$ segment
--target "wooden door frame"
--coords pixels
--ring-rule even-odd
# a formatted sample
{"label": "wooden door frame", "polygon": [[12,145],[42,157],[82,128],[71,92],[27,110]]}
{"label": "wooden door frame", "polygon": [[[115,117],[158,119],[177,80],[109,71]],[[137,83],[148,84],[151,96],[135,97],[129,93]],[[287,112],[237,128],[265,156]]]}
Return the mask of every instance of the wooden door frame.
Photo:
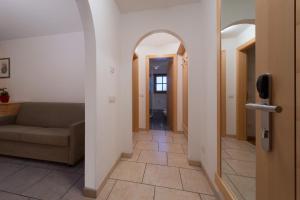
{"label": "wooden door frame", "polygon": [[[226,50],[221,50],[221,67],[220,71],[221,75],[221,96],[221,132],[222,136],[227,136],[227,116],[226,118],[227,110],[227,85],[226,83],[227,79],[226,75],[227,67],[227,62],[226,64],[227,58],[227,54]],[[225,63],[223,63],[222,55],[225,56]],[[225,75],[224,73],[223,75],[224,71],[225,70]],[[221,68],[226,68],[224,69]]]}
{"label": "wooden door frame", "polygon": [[174,110],[174,115],[172,116],[174,124],[173,123],[173,127],[170,128],[177,130],[177,63],[178,63],[176,54],[168,54],[164,55],[150,55],[146,56],[146,96],[145,94],[146,100],[146,130],[149,130],[150,128],[150,102],[149,87],[150,69],[150,59],[161,58],[171,58],[173,59],[173,63],[172,67],[174,67],[175,71],[175,78],[174,83],[176,80],[176,84],[174,84],[174,93],[173,98],[174,104],[172,109]]}
{"label": "wooden door frame", "polygon": [[[134,132],[138,132],[139,130],[139,78],[138,73],[139,75],[138,55],[135,53],[133,57],[132,64],[132,131]],[[134,81],[134,77],[136,73],[137,75],[137,80]],[[137,61],[137,66],[133,66],[136,64]]]}
{"label": "wooden door frame", "polygon": [[245,51],[250,48],[254,46],[256,42],[255,38],[248,41],[240,46],[236,49],[236,138],[240,140],[247,140],[247,136],[246,131],[247,130],[246,125],[247,121],[246,120],[246,110],[245,105],[247,102],[247,74],[248,76],[247,70],[248,66],[247,65],[247,54]]}

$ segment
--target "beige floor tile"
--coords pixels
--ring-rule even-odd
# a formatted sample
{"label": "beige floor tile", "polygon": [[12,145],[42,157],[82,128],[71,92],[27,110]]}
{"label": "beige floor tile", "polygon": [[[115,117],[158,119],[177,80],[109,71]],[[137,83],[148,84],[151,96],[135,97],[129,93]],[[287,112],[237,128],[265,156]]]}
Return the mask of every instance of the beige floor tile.
{"label": "beige floor tile", "polygon": [[149,151],[142,151],[139,157],[138,162],[150,163],[151,164],[167,165],[167,156],[165,152]]}
{"label": "beige floor tile", "polygon": [[112,173],[110,177],[113,179],[116,179],[129,181],[138,182],[142,182],[144,172],[145,168],[145,163],[138,163],[134,162],[120,161],[117,166]]}
{"label": "beige floor tile", "polygon": [[159,151],[162,152],[178,153],[184,153],[183,149],[181,144],[177,144],[165,143],[159,143]]}
{"label": "beige floor tile", "polygon": [[250,177],[256,177],[256,163],[254,162],[242,161],[236,160],[226,159],[226,161],[230,166],[236,173],[238,175]]}
{"label": "beige floor tile", "polygon": [[186,154],[169,153],[168,154],[168,166],[178,167],[192,169],[199,170],[202,168],[198,167],[189,165],[188,161],[187,156]]}
{"label": "beige floor tile", "polygon": [[249,152],[250,151],[245,151],[230,149],[226,149],[226,152],[229,154],[232,159],[244,161],[251,161],[255,162],[256,161],[256,157],[255,153]]}
{"label": "beige floor tile", "polygon": [[29,188],[24,192],[22,193],[23,195],[33,197],[38,199],[42,199],[53,200],[60,199],[72,186],[75,182],[79,180],[80,176],[79,174],[75,173],[68,173],[56,171],[52,171],[51,173],[46,176],[46,177]]}
{"label": "beige floor tile", "polygon": [[4,192],[1,192],[0,190],[0,200],[28,200],[28,198],[26,197],[21,196],[17,195]]}
{"label": "beige floor tile", "polygon": [[182,189],[181,181],[180,178],[179,169],[174,167],[161,166],[157,165],[148,165],[147,164],[143,182],[144,183],[159,186],[167,187],[169,188]]}
{"label": "beige floor tile", "polygon": [[116,183],[116,180],[108,179],[105,185],[101,191],[98,197],[97,196],[97,200],[107,200],[113,188]]}
{"label": "beige floor tile", "polygon": [[244,198],[246,200],[255,200],[256,192],[256,188],[255,190],[256,184],[255,178],[250,178],[239,176],[232,175],[228,175],[228,176],[234,185],[240,193]]}
{"label": "beige floor tile", "polygon": [[225,139],[222,143],[223,147],[221,148],[226,149],[232,149],[244,151],[250,151],[254,152],[255,150],[255,146],[249,143],[249,142],[237,140],[238,139],[229,139],[231,140]]}
{"label": "beige floor tile", "polygon": [[232,168],[225,160],[226,159],[222,159],[221,165],[222,169],[222,173],[231,174],[236,174],[236,173]]}
{"label": "beige floor tile", "polygon": [[169,136],[153,136],[153,140],[154,142],[169,143],[173,143],[173,138]]}
{"label": "beige floor tile", "polygon": [[46,169],[30,167],[27,167],[23,169],[12,175],[7,177],[1,181],[0,186],[1,191],[6,191],[11,192],[16,194],[20,194],[30,187],[34,184],[41,180],[46,176],[47,176],[50,171]]}
{"label": "beige floor tile", "polygon": [[174,138],[173,141],[174,144],[188,144],[188,140],[185,138]]}
{"label": "beige floor tile", "polygon": [[169,189],[165,188],[157,187],[155,191],[155,200],[201,200],[199,195],[195,193],[187,192],[173,189]]}
{"label": "beige floor tile", "polygon": [[139,141],[152,141],[153,137],[151,134],[138,134],[134,136],[134,140]]}
{"label": "beige floor tile", "polygon": [[117,181],[117,182],[109,196],[108,200],[153,200],[154,194],[154,187],[152,186],[134,183],[123,181]]}
{"label": "beige floor tile", "polygon": [[222,156],[221,154],[222,158],[222,159],[231,158],[231,156],[224,150],[222,150]]}
{"label": "beige floor tile", "polygon": [[124,161],[137,161],[139,157],[142,150],[138,149],[134,149],[132,155],[132,157],[130,158],[123,158],[122,156],[121,160]]}
{"label": "beige floor tile", "polygon": [[213,195],[213,193],[208,181],[205,176],[203,172],[201,171],[186,169],[180,169],[181,177],[184,190],[194,192],[200,193]]}
{"label": "beige floor tile", "polygon": [[182,148],[184,152],[184,154],[188,154],[188,144],[182,144]]}
{"label": "beige floor tile", "polygon": [[172,135],[174,139],[186,139],[186,136],[184,134],[178,133],[176,133]]}
{"label": "beige floor tile", "polygon": [[158,151],[158,143],[156,142],[148,142],[140,141],[135,145],[135,149],[148,150]]}
{"label": "beige floor tile", "polygon": [[240,193],[234,185],[228,176],[230,174],[224,174],[223,172],[222,177],[222,178],[224,182],[231,192],[232,193],[234,194],[236,199],[239,200],[244,200],[244,199],[241,195]]}
{"label": "beige floor tile", "polygon": [[172,136],[176,134],[172,131],[167,131],[165,132],[166,136]]}
{"label": "beige floor tile", "polygon": [[205,195],[201,195],[201,199],[204,200],[218,200],[213,196]]}

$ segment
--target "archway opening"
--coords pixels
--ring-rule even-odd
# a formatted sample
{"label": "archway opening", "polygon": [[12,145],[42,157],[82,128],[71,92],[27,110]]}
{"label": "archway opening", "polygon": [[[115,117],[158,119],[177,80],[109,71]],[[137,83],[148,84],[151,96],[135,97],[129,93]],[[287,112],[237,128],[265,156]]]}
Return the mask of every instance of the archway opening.
{"label": "archway opening", "polygon": [[147,145],[142,142],[146,140],[152,143],[152,150],[156,150],[168,152],[169,146],[177,146],[176,153],[187,153],[188,119],[188,55],[184,43],[179,37],[172,33],[165,31],[158,31],[145,35],[137,44],[132,57],[132,128],[135,147],[134,152],[138,152],[138,149],[146,149]]}

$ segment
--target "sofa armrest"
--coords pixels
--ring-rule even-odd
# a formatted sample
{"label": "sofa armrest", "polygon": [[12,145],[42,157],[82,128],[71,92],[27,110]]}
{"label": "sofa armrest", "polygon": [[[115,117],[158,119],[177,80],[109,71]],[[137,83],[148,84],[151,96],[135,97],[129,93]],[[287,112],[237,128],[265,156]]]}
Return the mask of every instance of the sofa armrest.
{"label": "sofa armrest", "polygon": [[70,155],[69,164],[72,165],[76,164],[79,161],[84,157],[84,153],[85,135],[85,121],[81,121],[73,124],[69,126],[70,132]]}
{"label": "sofa armrest", "polygon": [[12,124],[15,124],[16,119],[16,115],[13,115],[9,116],[4,116],[0,117],[0,126]]}

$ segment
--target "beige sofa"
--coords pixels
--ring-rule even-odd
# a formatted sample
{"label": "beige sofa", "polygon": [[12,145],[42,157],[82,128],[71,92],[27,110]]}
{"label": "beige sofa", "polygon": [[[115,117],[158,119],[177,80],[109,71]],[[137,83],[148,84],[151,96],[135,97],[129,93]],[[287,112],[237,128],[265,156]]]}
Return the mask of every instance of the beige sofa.
{"label": "beige sofa", "polygon": [[16,116],[12,116],[0,117],[0,154],[13,156],[50,161],[65,163],[71,165],[73,165],[82,159],[84,155],[84,132],[85,128],[84,117],[84,104],[72,103],[22,103],[20,109],[20,110]]}

